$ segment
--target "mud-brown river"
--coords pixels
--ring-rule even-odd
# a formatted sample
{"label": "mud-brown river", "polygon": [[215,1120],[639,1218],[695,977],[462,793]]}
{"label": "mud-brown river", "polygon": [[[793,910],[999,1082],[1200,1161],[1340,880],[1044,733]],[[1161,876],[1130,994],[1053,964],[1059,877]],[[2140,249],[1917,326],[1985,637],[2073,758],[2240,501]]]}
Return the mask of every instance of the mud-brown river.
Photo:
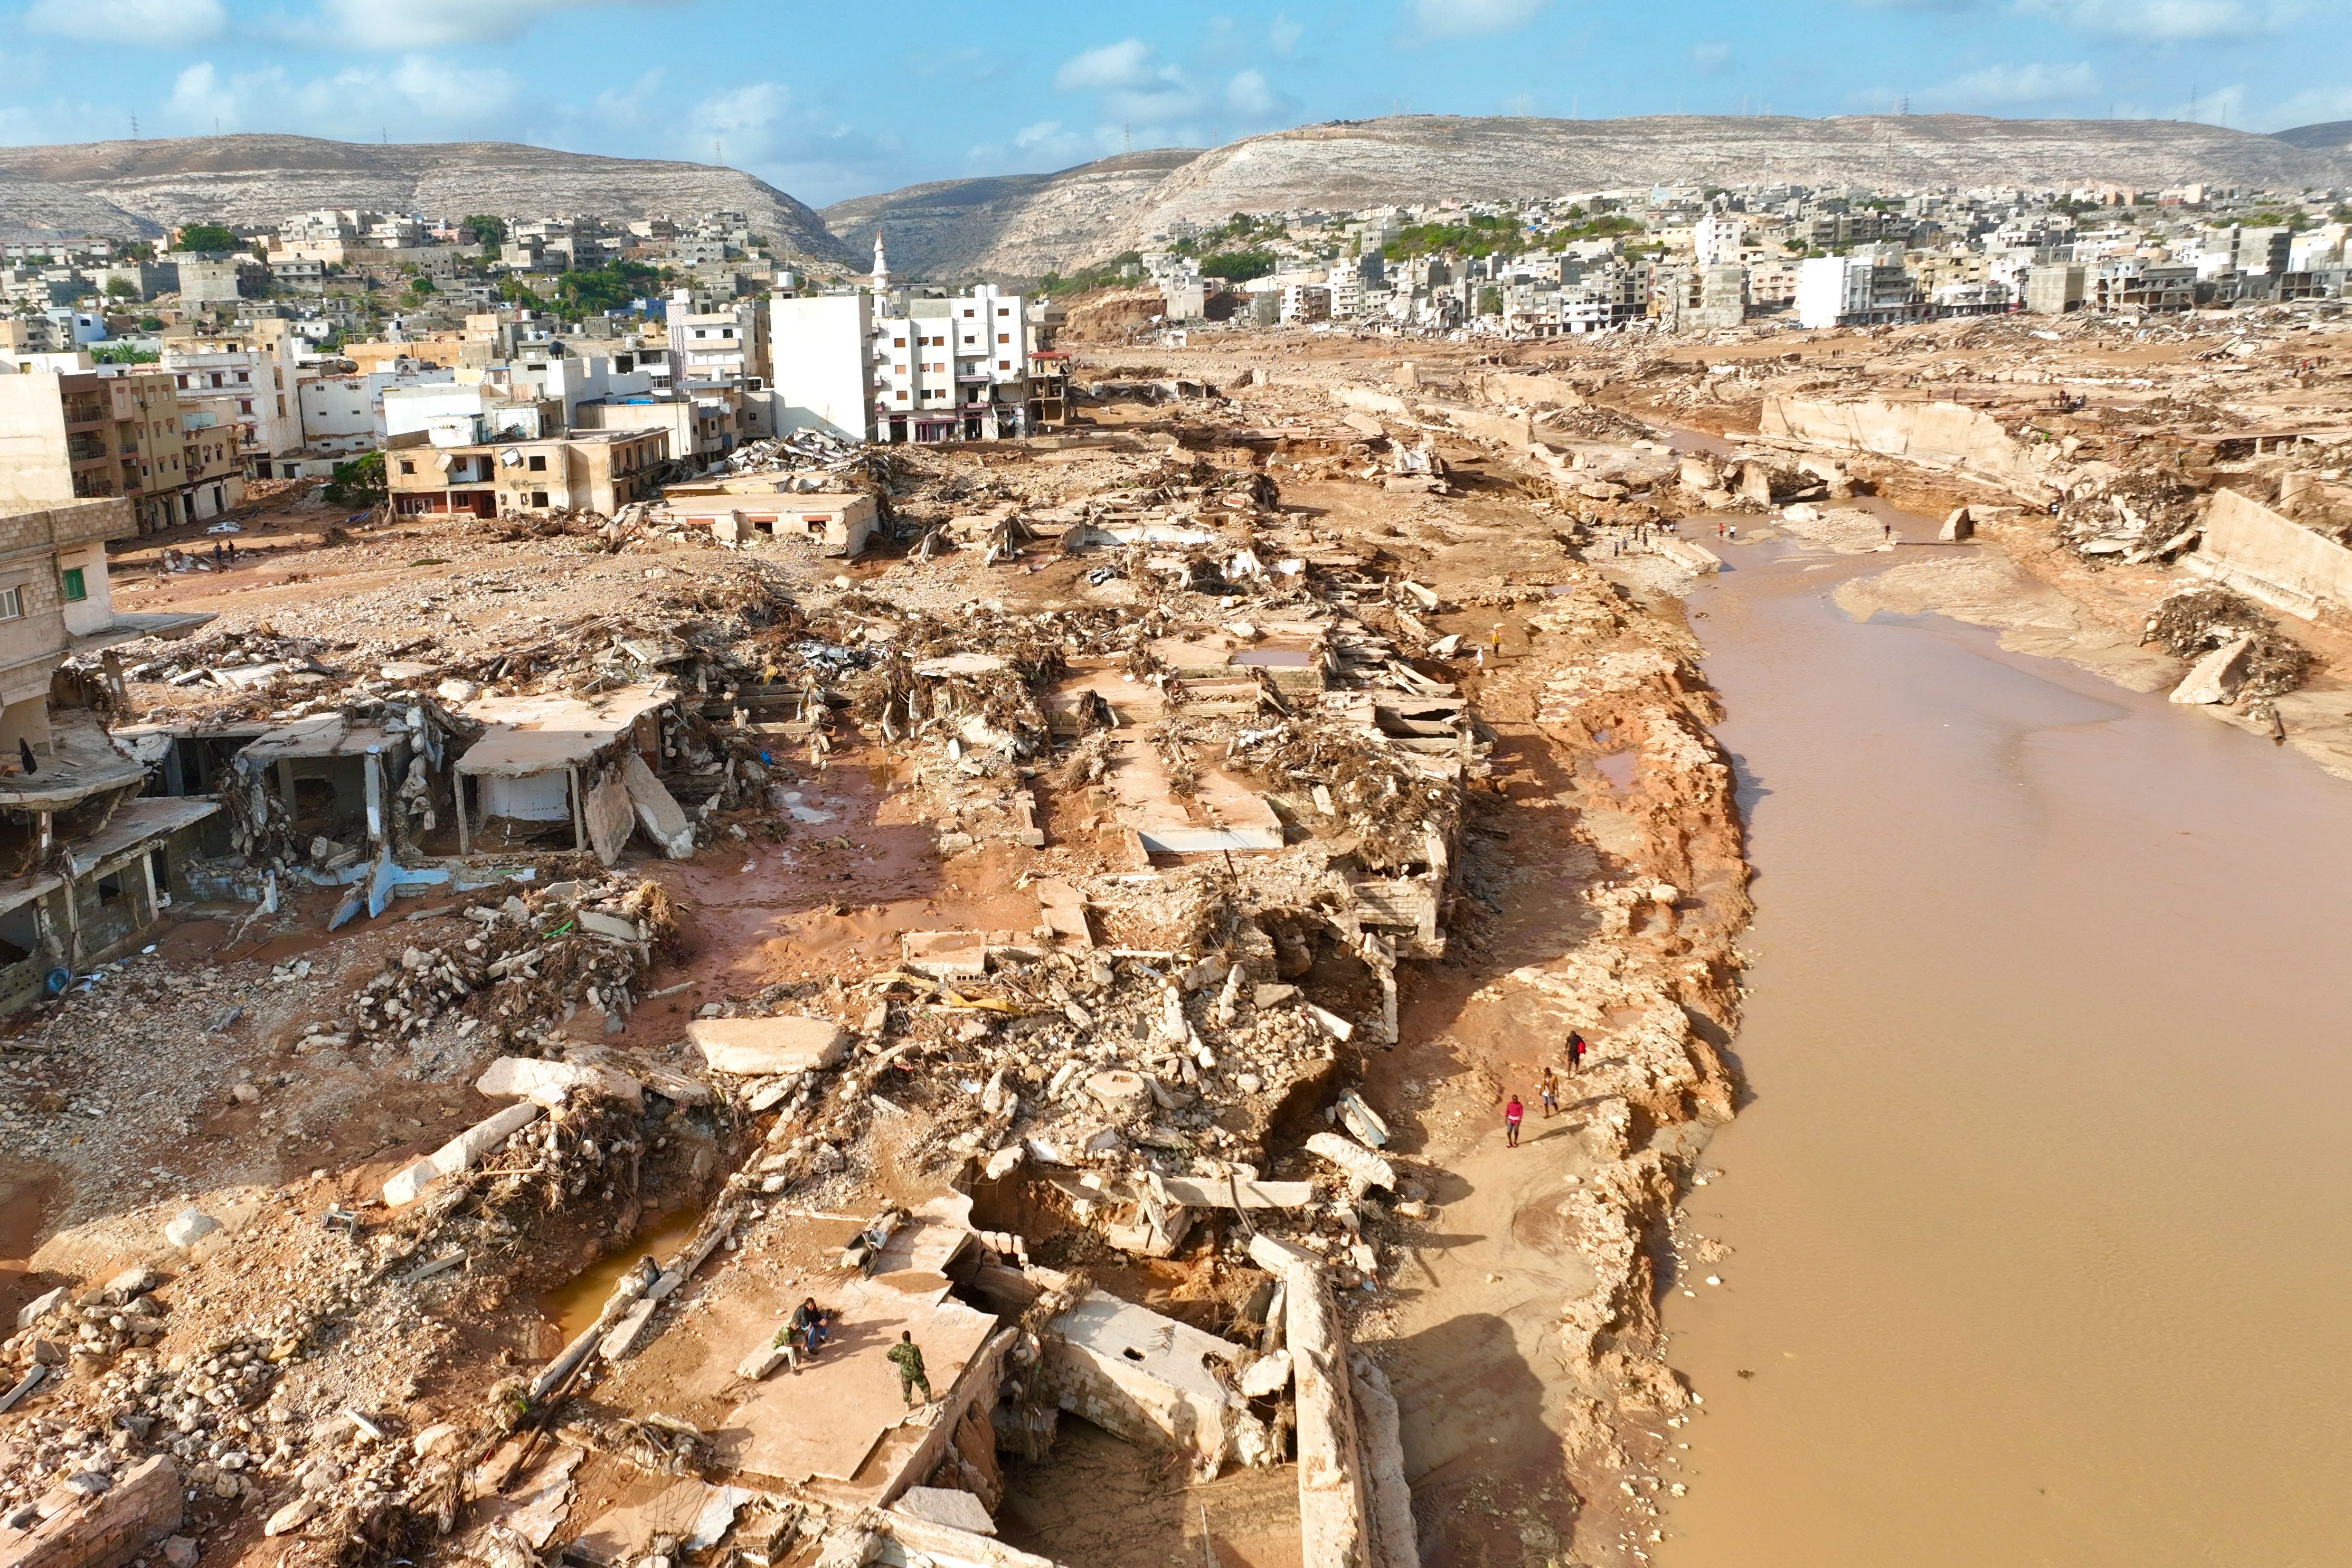
{"label": "mud-brown river", "polygon": [[2352,883],[2352,785],[2208,717],[1996,646],[1993,634],[1936,618],[1853,620],[1829,600],[1836,583],[1922,552],[1831,557],[1800,545],[1729,547],[1730,570],[1690,597],[1729,717],[1719,733],[1739,762],[1757,876],[1751,994],[1736,1050],[1754,1096],[1704,1161],[1724,1173],[1690,1194],[1694,1228],[1737,1249],[1676,1281],[1666,1296],[1672,1361],[1705,1396],[1658,1545],[1663,1568],[2128,1568],[2345,1563],[2344,1487],[2352,1477],[2352,1047],[2344,950]]}

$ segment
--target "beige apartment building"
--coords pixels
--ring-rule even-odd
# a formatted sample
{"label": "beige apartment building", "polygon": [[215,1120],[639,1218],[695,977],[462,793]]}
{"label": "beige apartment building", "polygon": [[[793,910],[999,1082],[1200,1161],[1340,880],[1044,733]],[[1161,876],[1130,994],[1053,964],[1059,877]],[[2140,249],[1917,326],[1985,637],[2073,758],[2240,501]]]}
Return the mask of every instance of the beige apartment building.
{"label": "beige apartment building", "polygon": [[206,411],[184,408],[170,373],[142,370],[121,374],[87,368],[0,372],[0,509],[38,508],[79,500],[119,498],[130,501],[137,533],[215,517],[241,502],[244,493],[244,466],[235,426],[220,424]]}
{"label": "beige apartment building", "polygon": [[610,515],[632,501],[657,495],[656,474],[668,458],[668,437],[662,432],[576,430],[562,436],[507,440],[453,439],[452,421],[442,421],[432,429],[393,436],[385,445],[387,484],[394,510],[402,515],[467,513],[484,518],[520,512],[558,510],[589,510]]}
{"label": "beige apartment building", "polygon": [[[220,810],[214,800],[140,799],[147,777],[144,763],[109,734],[100,713],[53,693],[53,679],[66,654],[142,635],[180,636],[214,618],[209,615],[122,616],[112,611],[106,573],[105,542],[138,532],[133,500],[112,497],[36,509],[0,508],[0,1013],[13,1011],[42,994],[45,977],[58,968],[81,969],[121,951],[154,923],[200,846],[200,825]],[[68,693],[89,689],[79,683],[62,683]]]}

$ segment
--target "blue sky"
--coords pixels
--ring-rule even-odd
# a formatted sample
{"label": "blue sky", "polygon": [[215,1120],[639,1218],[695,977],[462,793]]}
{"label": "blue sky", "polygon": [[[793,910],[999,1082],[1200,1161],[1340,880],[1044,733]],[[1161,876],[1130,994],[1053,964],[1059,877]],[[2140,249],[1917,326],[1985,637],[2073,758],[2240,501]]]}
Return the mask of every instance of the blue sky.
{"label": "blue sky", "polygon": [[1394,111],[1602,116],[1660,112],[1852,113],[1895,107],[2006,115],[2192,118],[2258,131],[2352,117],[2352,0],[1289,0],[1280,7],[1182,4],[794,5],[785,0],[34,0],[0,16],[0,142],[68,142],[158,136],[239,130],[402,141],[504,139],[616,155],[724,159],[815,205],[921,180],[1063,167],[1129,146],[1206,145],[1259,130]]}

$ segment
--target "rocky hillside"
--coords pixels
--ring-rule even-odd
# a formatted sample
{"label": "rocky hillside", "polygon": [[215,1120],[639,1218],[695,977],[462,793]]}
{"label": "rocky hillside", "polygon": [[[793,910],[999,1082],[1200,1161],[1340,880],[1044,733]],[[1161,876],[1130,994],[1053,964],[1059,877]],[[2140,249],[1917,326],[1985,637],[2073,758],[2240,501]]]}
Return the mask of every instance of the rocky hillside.
{"label": "rocky hillside", "polygon": [[2337,142],[2296,141],[2177,121],[2025,121],[1941,115],[1834,118],[1659,116],[1598,121],[1415,116],[1318,125],[1245,139],[1205,153],[1137,153],[1047,175],[937,183],[825,208],[832,232],[869,249],[874,224],[882,224],[894,268],[912,275],[1036,275],[1144,246],[1172,219],[1217,222],[1238,211],[1348,207],[1452,198],[1489,199],[1666,184],[1794,182],[1816,185],[2065,187],[2110,183],[2151,189],[2194,180],[2239,185],[2352,184],[2352,157]]}
{"label": "rocky hillside", "polygon": [[2334,154],[2341,158],[2352,158],[2352,120],[2298,127],[2273,133],[2273,138],[2303,149]]}
{"label": "rocky hillside", "polygon": [[2352,163],[2262,135],[2175,121],[2022,121],[1939,115],[1830,118],[1654,116],[1603,121],[1416,117],[1316,126],[1247,139],[1203,154],[1167,179],[1109,241],[1131,243],[1171,219],[1217,220],[1236,211],[1294,205],[1331,208],[1451,196],[1492,199],[1528,195],[1693,183],[1851,184],[1903,189],[2011,185],[2044,188],[2109,183],[2147,189],[2197,180],[2240,185],[2335,185],[2352,181]]}
{"label": "rocky hillside", "polygon": [[981,273],[1027,278],[1055,269],[1072,258],[1092,254],[1171,174],[1201,155],[1196,150],[1172,149],[1123,154],[1053,174],[934,182],[833,205],[820,213],[830,232],[867,258],[878,226],[893,271],[911,277],[948,279]]}
{"label": "rocky hillside", "polygon": [[849,259],[812,208],[740,170],[697,163],[604,158],[512,143],[368,144],[278,135],[242,135],[0,148],[0,227],[151,236],[162,226],[205,219],[264,224],[311,207],[362,207],[457,217],[478,212],[510,216],[576,212],[634,216],[659,214],[688,217],[718,208],[745,211],[753,228],[797,253],[832,260]]}

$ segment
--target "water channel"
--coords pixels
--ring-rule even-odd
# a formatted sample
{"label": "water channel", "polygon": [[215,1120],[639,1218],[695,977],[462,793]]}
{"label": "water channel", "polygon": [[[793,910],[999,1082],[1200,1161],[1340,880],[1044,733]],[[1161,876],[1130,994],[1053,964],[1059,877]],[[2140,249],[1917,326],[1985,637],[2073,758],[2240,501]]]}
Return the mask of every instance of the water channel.
{"label": "water channel", "polygon": [[2351,1452],[2352,1150],[2344,1136],[2352,1094],[2341,950],[2352,886],[2352,786],[2231,728],[2061,664],[2002,653],[1992,634],[1937,618],[1853,620],[1829,600],[1835,584],[1921,552],[1836,557],[1779,542],[1726,549],[1732,568],[1689,600],[1730,716],[1719,733],[1738,759],[1758,878],[1752,991],[1737,1049],[1755,1098],[1707,1151],[1720,1174],[1690,1195],[1694,1228],[1737,1249],[1668,1294],[1673,1361],[1705,1395],[1658,1546],[1662,1568],[1938,1568],[2341,1563],[2341,1498]]}

